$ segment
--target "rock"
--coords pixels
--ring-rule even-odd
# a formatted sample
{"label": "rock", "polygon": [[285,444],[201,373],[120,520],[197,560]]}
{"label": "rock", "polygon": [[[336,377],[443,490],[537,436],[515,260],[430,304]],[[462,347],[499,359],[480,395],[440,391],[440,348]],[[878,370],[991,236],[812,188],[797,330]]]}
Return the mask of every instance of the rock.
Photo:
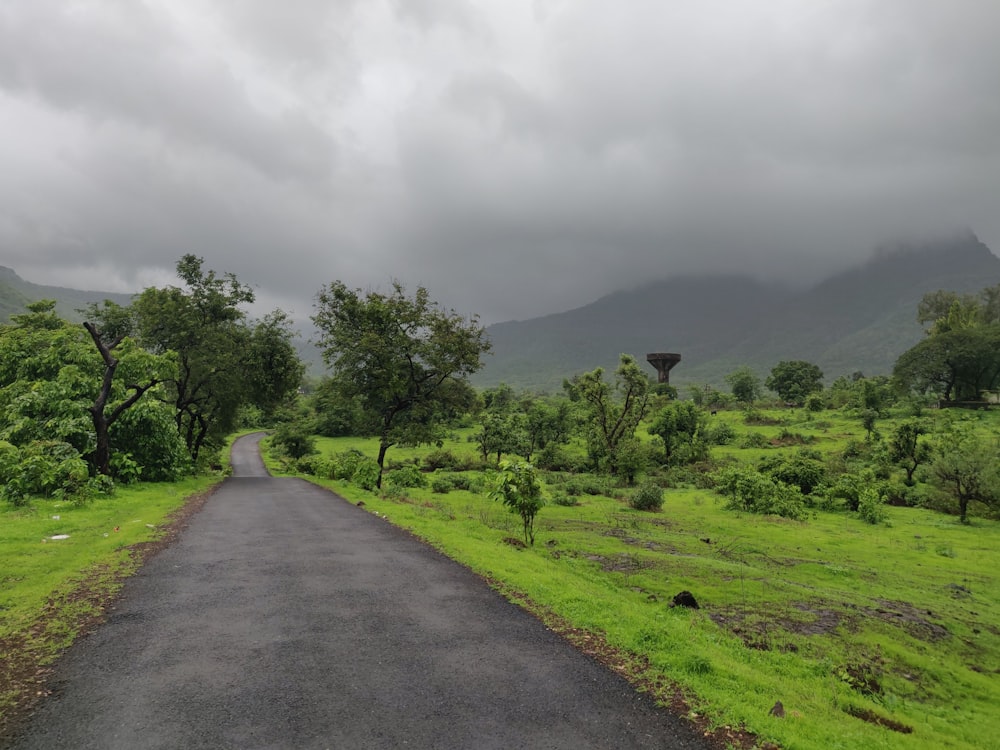
{"label": "rock", "polygon": [[685,590],[674,596],[671,606],[681,606],[694,609],[700,609],[699,605],[691,592]]}

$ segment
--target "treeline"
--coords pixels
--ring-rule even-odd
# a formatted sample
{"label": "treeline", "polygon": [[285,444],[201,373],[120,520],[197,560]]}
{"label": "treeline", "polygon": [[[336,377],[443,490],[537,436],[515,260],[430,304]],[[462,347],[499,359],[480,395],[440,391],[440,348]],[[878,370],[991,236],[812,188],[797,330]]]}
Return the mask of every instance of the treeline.
{"label": "treeline", "polygon": [[37,302],[0,329],[0,476],[3,497],[16,505],[33,496],[71,496],[83,500],[94,493],[112,491],[115,481],[172,481],[197,468],[219,463],[218,450],[237,425],[265,423],[297,391],[304,371],[292,345],[292,331],[286,315],[278,309],[260,320],[249,320],[243,306],[254,301],[253,291],[230,274],[221,275],[204,269],[202,259],[186,254],[176,265],[182,285],[144,289],[128,307],[109,302],[88,307],[82,327],[59,318],[50,299]]}
{"label": "treeline", "polygon": [[[892,376],[867,377],[859,372],[824,385],[824,374],[812,362],[778,362],[764,379],[747,367],[738,367],[726,377],[727,391],[710,386],[691,387],[683,400],[674,388],[653,383],[632,356],[623,355],[616,371],[610,375],[599,368],[564,381],[562,394],[545,397],[501,386],[473,393],[464,381],[488,347],[476,322],[450,318],[432,305],[397,326],[392,308],[407,301],[400,286],[389,297],[351,292],[340,285],[327,296],[316,324],[326,331],[326,355],[333,371],[302,401],[297,419],[281,428],[276,441],[292,459],[309,456],[312,436],[380,436],[377,466],[363,469],[367,484],[380,488],[386,453],[393,444],[433,443],[457,427],[464,427],[480,456],[476,465],[438,451],[425,469],[498,468],[509,457],[547,472],[604,475],[625,486],[639,486],[645,499],[655,495],[655,488],[684,484],[716,489],[733,509],[803,518],[812,508],[845,508],[874,523],[883,519],[885,503],[951,507],[965,520],[972,504],[992,513],[1000,497],[996,436],[958,420],[931,419],[927,408],[956,400],[981,402],[1000,378],[1000,347],[995,346],[998,288],[991,288],[974,297],[938,292],[924,298],[918,318],[929,325],[926,339],[901,357]],[[748,463],[716,455],[715,447],[736,443],[742,448],[773,447],[772,439],[750,429],[739,437],[732,419],[715,418],[719,411],[738,412],[744,426],[783,426],[776,442],[785,447],[802,437],[783,427],[832,409],[856,422],[866,436],[835,453],[805,445]],[[440,355],[434,364],[417,349],[433,341],[464,367],[452,369]],[[424,400],[419,383],[449,384],[435,395]],[[778,418],[763,412],[776,407],[786,411]],[[342,470],[328,463],[324,468],[347,479]]]}

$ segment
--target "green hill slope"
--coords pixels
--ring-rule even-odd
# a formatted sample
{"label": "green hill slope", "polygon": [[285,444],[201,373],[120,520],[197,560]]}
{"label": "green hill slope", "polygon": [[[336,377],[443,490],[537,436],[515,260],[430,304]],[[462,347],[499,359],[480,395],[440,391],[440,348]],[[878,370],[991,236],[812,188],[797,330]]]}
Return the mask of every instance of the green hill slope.
{"label": "green hill slope", "polygon": [[563,378],[600,366],[613,369],[622,351],[642,358],[650,351],[676,351],[684,358],[670,376],[675,385],[709,382],[721,385],[724,374],[745,363],[763,375],[782,359],[803,359],[817,363],[829,379],[860,370],[867,374],[889,373],[897,357],[923,336],[915,318],[916,306],[924,293],[941,288],[972,292],[1000,282],[1000,260],[971,233],[943,241],[883,249],[868,263],[830,278],[806,290],[795,291],[748,278],[721,276],[669,279],[626,292],[612,294],[586,306],[565,313],[519,322],[501,323],[487,328],[495,347],[476,383],[481,386],[506,382],[514,386],[542,390],[557,390]]}

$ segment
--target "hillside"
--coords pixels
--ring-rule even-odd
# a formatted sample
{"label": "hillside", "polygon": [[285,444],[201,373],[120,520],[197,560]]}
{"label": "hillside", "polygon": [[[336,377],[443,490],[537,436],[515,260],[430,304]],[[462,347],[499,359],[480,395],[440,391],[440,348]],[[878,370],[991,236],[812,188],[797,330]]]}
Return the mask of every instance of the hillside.
{"label": "hillside", "polygon": [[131,302],[131,295],[118,293],[83,291],[74,289],[36,284],[23,280],[10,268],[0,266],[0,322],[6,322],[12,315],[25,312],[25,307],[28,303],[42,299],[56,299],[56,311],[67,320],[81,320],[80,310],[92,303],[99,303],[106,299],[123,305]]}
{"label": "hillside", "polygon": [[725,374],[741,364],[751,365],[762,375],[781,359],[803,359],[817,363],[829,379],[861,370],[867,374],[888,373],[897,357],[921,338],[922,330],[915,320],[916,306],[924,293],[940,288],[974,292],[1000,281],[1000,260],[971,233],[944,241],[880,249],[868,263],[827,279],[807,289],[796,291],[745,277],[727,276],[678,277],[607,296],[589,305],[560,314],[525,321],[501,323],[487,328],[495,349],[475,382],[481,386],[506,382],[514,386],[542,390],[557,390],[563,378],[600,366],[613,370],[621,352],[630,353],[644,361],[646,351],[677,351],[684,358],[671,374],[672,384],[721,383]]}

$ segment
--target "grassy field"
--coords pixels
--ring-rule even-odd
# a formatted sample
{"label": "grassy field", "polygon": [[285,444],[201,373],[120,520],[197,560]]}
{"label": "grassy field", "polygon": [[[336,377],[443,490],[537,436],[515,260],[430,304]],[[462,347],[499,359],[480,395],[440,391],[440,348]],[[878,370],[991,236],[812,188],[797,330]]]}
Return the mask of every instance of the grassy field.
{"label": "grassy field", "polygon": [[100,612],[138,563],[142,546],[160,539],[166,519],[192,496],[216,483],[219,477],[200,477],[173,484],[149,484],[120,487],[113,496],[99,498],[81,506],[69,501],[38,500],[25,508],[0,508],[0,728],[13,707],[43,693],[46,668]]}
{"label": "grassy field", "polygon": [[[343,482],[315,480],[418,536],[491,580],[516,600],[518,592],[575,627],[602,636],[610,645],[634,656],[631,676],[644,685],[661,685],[664,700],[679,685],[694,712],[710,717],[712,725],[742,727],[785,748],[977,748],[1000,747],[1000,524],[979,518],[964,526],[953,516],[918,508],[887,508],[888,522],[873,526],[846,512],[813,510],[804,522],[727,511],[713,491],[682,487],[667,491],[661,513],[638,512],[627,507],[621,490],[608,487],[606,494],[581,496],[578,506],[546,505],[538,516],[535,547],[519,546],[520,520],[480,492],[413,489],[382,497]],[[739,412],[719,412],[742,435],[752,430],[765,433],[772,447],[748,449],[716,447],[712,455],[747,460],[806,445],[829,455],[865,436],[857,421],[831,412],[816,415],[775,413],[785,424],[745,426]],[[320,441],[324,454],[354,447],[374,456],[374,443],[349,439]],[[401,463],[418,462],[427,450],[391,449],[389,459]],[[701,608],[671,607],[675,594],[691,591]],[[973,417],[985,433],[997,429],[996,414]],[[473,447],[460,436],[445,448],[470,453]],[[548,476],[549,494],[562,493],[561,477]],[[784,717],[770,715],[777,700],[783,704]]]}

